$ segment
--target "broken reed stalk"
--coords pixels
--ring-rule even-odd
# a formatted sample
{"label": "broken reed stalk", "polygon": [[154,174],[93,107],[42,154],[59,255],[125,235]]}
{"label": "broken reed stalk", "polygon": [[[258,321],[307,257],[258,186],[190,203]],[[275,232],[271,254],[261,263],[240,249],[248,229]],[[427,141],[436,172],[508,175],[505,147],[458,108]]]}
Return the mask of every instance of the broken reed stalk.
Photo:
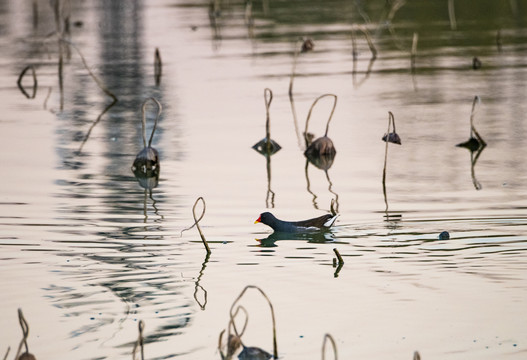
{"label": "broken reed stalk", "polygon": [[415,73],[415,65],[417,52],[418,34],[419,33],[414,32],[413,35],[412,43],[411,56],[411,72],[414,73]]}
{"label": "broken reed stalk", "polygon": [[157,87],[160,83],[160,81],[162,73],[162,63],[159,50],[156,46],[155,52],[154,63],[154,74],[156,85]]}
{"label": "broken reed stalk", "polygon": [[[207,254],[211,254],[211,251],[207,242],[203,234],[199,225],[199,222],[203,217],[205,213],[206,209],[206,205],[204,199],[200,196],[196,201],[192,209],[193,216],[194,220],[202,241],[207,252]],[[197,220],[195,210],[199,200],[201,200],[203,204],[203,210],[201,216]]]}
{"label": "broken reed stalk", "polygon": [[273,98],[273,94],[271,90],[269,88],[265,88],[264,92],[264,96],[266,111],[266,152],[270,154],[272,147],[270,131],[270,106]]}
{"label": "broken reed stalk", "polygon": [[[268,303],[270,308],[272,320],[272,324],[273,328],[272,330],[273,334],[273,355],[274,359],[278,359],[278,355],[276,335],[276,323],[273,305],[270,300],[267,296],[262,289],[257,286],[253,285],[247,285],[235,300],[231,306],[230,311],[230,315],[231,321],[234,317],[233,310],[236,304],[243,296],[248,289],[253,289],[258,290]],[[236,336],[240,336],[239,335],[236,328],[234,328]]]}
{"label": "broken reed stalk", "polygon": [[306,121],[306,123],[304,135],[306,143],[306,146],[308,146],[308,140],[309,140],[307,136],[308,132],[308,126],[312,111],[314,107],[320,99],[324,98],[325,97],[331,96],[335,99],[334,100],[333,106],[326,125],[325,135],[326,137],[329,129],[329,125],[336,107],[337,101],[337,96],[334,94],[329,93],[327,94],[322,95],[315,99],[309,110],[308,115]]}
{"label": "broken reed stalk", "polygon": [[327,332],[324,336],[322,347],[322,360],[325,360],[325,351],[328,338],[332,345],[334,355],[334,359],[337,360],[338,360],[338,355],[337,350],[336,343],[333,337],[328,333]]}
{"label": "broken reed stalk", "polygon": [[[34,99],[36,95],[37,87],[38,84],[35,69],[33,65],[28,65],[23,69],[18,78],[17,83],[18,86],[22,93],[29,99]],[[28,70],[32,70],[33,86],[33,90],[32,95],[29,95],[26,91],[22,84],[22,82],[23,78]]]}
{"label": "broken reed stalk", "polygon": [[455,13],[454,0],[448,0],[448,9],[450,24],[451,30],[457,30],[457,25]]}
{"label": "broken reed stalk", "polygon": [[344,261],[338,250],[335,247],[333,250],[336,255],[339,264],[344,264]]}
{"label": "broken reed stalk", "polygon": [[136,358],[136,352],[138,347],[140,347],[141,359],[142,360],[144,360],[144,338],[143,336],[144,324],[143,320],[140,320],[138,326],[139,333],[138,338],[135,343],[133,349],[132,356],[133,354],[133,360],[137,359]]}
{"label": "broken reed stalk", "polygon": [[[70,41],[63,38],[59,36],[59,41],[67,44],[74,48],[80,57],[85,68],[101,90],[109,96],[115,101],[119,100],[118,99],[102,82],[90,69],[83,55],[79,48]],[[59,65],[59,68],[63,66]]]}
{"label": "broken reed stalk", "polygon": [[149,100],[153,101],[157,106],[158,107],[158,111],[155,120],[153,128],[149,139],[148,146],[149,147],[151,147],[151,145],[157,125],[160,116],[162,112],[162,106],[158,100],[153,97],[150,97],[145,100],[142,105],[142,131],[143,143],[145,148],[147,147],[146,138],[146,106]]}

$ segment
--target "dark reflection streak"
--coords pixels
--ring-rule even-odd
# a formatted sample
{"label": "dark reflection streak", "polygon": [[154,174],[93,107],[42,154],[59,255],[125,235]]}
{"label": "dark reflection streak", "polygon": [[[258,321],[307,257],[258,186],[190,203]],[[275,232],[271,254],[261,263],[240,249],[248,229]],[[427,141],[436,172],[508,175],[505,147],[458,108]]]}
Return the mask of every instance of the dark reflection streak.
{"label": "dark reflection streak", "polygon": [[252,12],[252,1],[250,0],[246,2],[245,7],[245,25],[247,26],[248,36],[250,40],[254,40],[254,18]]}
{"label": "dark reflection streak", "polygon": [[377,51],[374,45],[370,35],[368,31],[365,27],[360,26],[358,28],[364,35],[368,43],[370,49],[371,55],[368,65],[367,70],[363,78],[358,82],[356,74],[357,72],[357,60],[358,54],[355,37],[355,27],[352,27],[351,33],[352,45],[353,64],[352,73],[352,79],[354,87],[358,88],[369,78],[372,71],[373,65],[377,57]]}
{"label": "dark reflection streak", "polygon": [[383,191],[385,206],[386,217],[388,218],[388,205],[386,189],[386,170],[387,166],[388,148],[389,140],[388,142],[388,137],[390,133],[390,127],[391,123],[392,122],[388,121],[388,128],[386,133],[387,135],[387,141],[385,141],[385,153],[383,170],[382,181]]}
{"label": "dark reflection streak", "polygon": [[65,45],[59,38],[58,43],[59,52],[58,67],[59,91],[60,93],[60,110],[62,111],[64,108],[64,94],[63,73],[63,49]]}
{"label": "dark reflection streak", "polygon": [[87,132],[85,137],[82,142],[77,152],[77,156],[81,153],[83,148],[85,144],[89,138],[91,133],[94,128],[100,121],[103,115],[111,108],[117,103],[117,99],[115,99],[104,109],[103,110],[92,124]]}
{"label": "dark reflection streak", "polygon": [[308,192],[312,195],[313,195],[313,200],[312,200],[314,208],[318,210],[319,209],[316,201],[317,197],[311,190],[310,187],[310,182],[308,172],[309,160],[306,159],[305,172],[306,181],[307,187],[306,187]]}
{"label": "dark reflection streak", "polygon": [[[34,99],[36,96],[37,88],[38,84],[35,69],[33,65],[30,65],[25,67],[19,76],[18,80],[17,81],[17,85],[22,93],[29,99]],[[22,84],[22,80],[28,70],[32,70],[33,86],[32,95],[29,95],[29,94],[25,89]]]}
{"label": "dark reflection streak", "polygon": [[[388,15],[386,21],[387,26],[390,33],[394,41],[394,43],[399,50],[404,51],[404,47],[402,43],[396,34],[392,24],[392,21],[397,11],[401,8],[406,4],[406,0],[396,0],[391,3],[391,8],[390,8]],[[387,6],[390,4],[390,2],[386,2]]]}
{"label": "dark reflection streak", "polygon": [[367,69],[363,78],[359,81],[357,81],[356,72],[356,62],[357,62],[354,58],[353,65],[352,75],[353,83],[355,88],[358,88],[363,85],[370,76],[372,71],[373,65],[376,59],[376,57],[371,57],[369,61]]}
{"label": "dark reflection streak", "polygon": [[481,146],[480,146],[476,152],[475,158],[474,155],[474,151],[470,151],[471,161],[471,175],[473,184],[476,190],[481,190],[482,188],[481,184],[480,183],[476,178],[475,173],[475,166],[478,159],[482,152],[485,147],[485,145]]}
{"label": "dark reflection streak", "polygon": [[[142,221],[146,224],[148,219],[147,202],[148,193],[148,189],[145,188],[144,191],[143,211],[144,217],[144,221]],[[147,229],[145,226],[144,230],[147,231]]]}
{"label": "dark reflection streak", "polygon": [[[159,212],[158,208],[156,206],[156,201],[153,197],[153,193],[152,189],[149,189],[145,188],[144,191],[144,203],[143,210],[144,218],[144,222],[146,225],[148,218],[148,213],[147,200],[149,197],[152,201],[152,206],[154,210],[155,215],[156,215],[162,219],[163,219],[163,215],[160,215]],[[147,230],[145,227],[145,231]]]}
{"label": "dark reflection streak", "polygon": [[[208,262],[210,257],[210,253],[207,253],[205,257],[203,264],[202,262],[202,267],[195,283],[194,298],[198,305],[200,306],[201,310],[205,310],[205,309],[207,302],[207,292],[199,283],[204,273],[204,271]],[[204,296],[204,302],[202,303],[198,300],[197,293],[198,293],[198,289],[202,289]]]}
{"label": "dark reflection streak", "polygon": [[[327,169],[325,170],[324,171],[329,185],[328,187],[328,191],[334,195],[335,195],[334,203],[335,205],[334,210],[337,214],[339,209],[338,194],[332,190],[333,185],[330,179],[329,174]],[[333,205],[333,202],[332,203]]]}
{"label": "dark reflection streak", "polygon": [[149,197],[152,201],[152,206],[154,210],[154,212],[159,218],[159,219],[155,221],[157,222],[161,220],[164,219],[164,216],[159,214],[159,211],[156,205],[157,201],[153,198],[153,192],[150,188],[149,193]]}
{"label": "dark reflection streak", "polygon": [[274,208],[274,202],[275,194],[271,189],[271,156],[268,154],[266,154],[266,159],[267,179],[267,188],[266,203],[266,207],[269,208]]}
{"label": "dark reflection streak", "polygon": [[217,1],[212,0],[209,6],[209,19],[210,27],[212,31],[212,40],[213,50],[215,51],[219,50],[221,43],[222,38],[221,31],[221,27],[219,23],[220,11],[219,6]]}
{"label": "dark reflection streak", "polygon": [[338,264],[334,273],[334,277],[337,278],[344,264],[343,262],[338,262]]}
{"label": "dark reflection streak", "polygon": [[51,86],[48,88],[48,92],[43,104],[43,107],[46,111],[47,109],[47,103],[50,97],[52,91],[52,87]]}

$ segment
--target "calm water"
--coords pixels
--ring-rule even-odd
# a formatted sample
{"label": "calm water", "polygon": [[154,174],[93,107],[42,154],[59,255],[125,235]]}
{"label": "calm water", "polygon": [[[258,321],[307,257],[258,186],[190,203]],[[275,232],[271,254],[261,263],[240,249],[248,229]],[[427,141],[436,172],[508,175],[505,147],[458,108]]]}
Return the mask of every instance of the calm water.
{"label": "calm water", "polygon": [[[524,359],[527,355],[527,166],[526,153],[527,15],[527,1],[455,1],[456,24],[450,22],[447,1],[409,2],[390,15],[384,1],[270,1],[267,14],[259,1],[253,4],[252,19],[246,21],[244,2],[224,2],[217,16],[210,17],[208,2],[163,1],[71,2],[71,33],[63,35],[81,51],[89,68],[119,100],[115,105],[89,75],[76,49],[66,45],[61,78],[54,17],[47,1],[38,2],[39,21],[35,26],[30,2],[5,1],[0,4],[1,151],[0,246],[1,356],[10,345],[13,359],[22,335],[16,312],[21,307],[30,326],[29,349],[39,359],[130,359],[139,320],[145,321],[145,359],[219,359],[218,336],[228,323],[230,306],[246,285],[259,285],[272,301],[276,313],[278,352],[283,359],[320,359],[323,334],[332,333],[341,359],[411,359],[415,349],[426,359]],[[338,152],[327,172],[305,162],[301,137],[311,102],[324,93],[334,93],[339,98],[329,131]],[[161,168],[158,184],[149,194],[130,170],[133,159],[141,149],[141,103],[153,95],[164,107],[153,145],[160,152]],[[252,224],[262,211],[271,211],[282,219],[297,220],[325,214],[336,199],[340,216],[333,231],[324,237],[276,238],[266,226]],[[243,343],[272,351],[271,322],[266,301],[255,291],[241,299],[250,316]],[[272,138],[283,148],[268,159],[250,148],[265,136],[265,87],[275,94],[270,109]],[[294,89],[295,124],[288,89],[296,38],[311,36],[316,48],[298,56]],[[474,118],[475,127],[488,145],[478,153],[454,146],[469,139],[472,102],[476,95],[482,98]],[[201,226],[213,252],[207,259],[196,228],[180,233],[193,223],[192,206],[200,195],[207,203]],[[34,98],[28,100],[17,87],[17,77],[28,64],[34,66],[39,84]],[[388,112],[393,112],[402,146],[389,144],[384,195],[382,180]],[[321,100],[313,111],[309,131],[320,137],[332,106],[330,98]],[[356,29],[357,62],[352,58],[352,24],[363,24],[369,31],[379,55],[373,63],[365,36]],[[154,49],[160,49],[163,66],[159,86],[154,79]],[[419,34],[414,75],[410,68],[413,33]],[[332,264],[336,247],[346,262],[337,274]],[[21,82],[31,97],[33,84],[30,70]],[[474,71],[471,60],[477,55],[483,66]],[[148,135],[152,126],[153,108],[148,108]],[[438,240],[441,231],[450,231],[450,240]]]}

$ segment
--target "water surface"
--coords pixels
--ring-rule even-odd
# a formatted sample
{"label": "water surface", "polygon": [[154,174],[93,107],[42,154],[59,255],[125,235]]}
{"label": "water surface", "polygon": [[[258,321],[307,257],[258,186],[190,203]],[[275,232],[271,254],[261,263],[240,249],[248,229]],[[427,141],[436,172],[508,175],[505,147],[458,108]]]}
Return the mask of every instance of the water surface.
{"label": "water surface", "polygon": [[[279,356],[288,359],[318,359],[324,333],[335,337],[340,357],[410,359],[415,349],[426,359],[523,359],[526,351],[527,245],[525,97],[527,36],[526,2],[455,2],[456,30],[452,29],[446,2],[407,3],[391,16],[384,2],[270,1],[268,14],[255,2],[251,19],[245,19],[245,4],[231,1],[210,17],[208,2],[161,1],[89,4],[72,2],[69,40],[80,50],[93,74],[119,99],[115,105],[90,76],[74,47],[63,59],[61,92],[54,16],[47,2],[39,2],[39,19],[35,28],[30,4],[11,1],[1,5],[0,17],[2,118],[0,136],[2,173],[0,211],[2,353],[11,345],[11,358],[21,338],[16,309],[22,308],[30,326],[29,349],[40,359],[87,359],[130,358],[139,320],[145,321],[145,358],[218,359],[218,335],[228,325],[230,305],[247,284],[259,285],[270,298],[276,312]],[[305,161],[302,134],[311,102],[324,93],[335,93],[339,100],[328,132],[338,152],[327,172]],[[141,103],[153,95],[164,107],[153,145],[160,153],[161,169],[157,187],[146,191],[130,169],[135,156],[141,149]],[[333,198],[341,215],[333,231],[325,236],[273,237],[268,227],[252,224],[262,211],[271,211],[281,219],[298,220],[328,213]],[[244,343],[272,351],[271,324],[266,302],[255,291],[242,301],[250,316]],[[283,147],[269,159],[250,148],[265,136],[264,88],[274,91],[270,110],[272,138]],[[192,224],[192,205],[200,195],[206,200],[206,214],[200,224],[213,252],[208,259],[196,229],[180,232]],[[474,152],[454,146],[469,139],[472,102],[476,94],[481,100],[473,120],[487,147]],[[34,65],[38,81],[36,96],[29,100],[17,87],[18,74],[28,65]],[[292,105],[288,91],[296,39],[311,36],[316,48],[298,56]],[[332,103],[325,98],[314,109],[308,131],[322,136]],[[388,111],[393,112],[402,145],[388,145],[385,192],[382,184]],[[373,62],[363,33],[353,26],[361,24],[369,31],[379,54]],[[160,50],[163,64],[161,82],[156,84],[153,65],[155,48]],[[334,247],[344,256],[345,264],[337,273],[332,264]],[[413,33],[419,34],[414,74],[410,68]],[[358,58],[353,63],[351,33],[355,29]],[[32,81],[29,71],[22,83],[31,91]],[[471,68],[475,55],[483,63],[479,70]],[[438,240],[441,231],[450,231],[449,240]],[[148,108],[148,134],[154,109]],[[495,43],[500,30],[501,50]]]}

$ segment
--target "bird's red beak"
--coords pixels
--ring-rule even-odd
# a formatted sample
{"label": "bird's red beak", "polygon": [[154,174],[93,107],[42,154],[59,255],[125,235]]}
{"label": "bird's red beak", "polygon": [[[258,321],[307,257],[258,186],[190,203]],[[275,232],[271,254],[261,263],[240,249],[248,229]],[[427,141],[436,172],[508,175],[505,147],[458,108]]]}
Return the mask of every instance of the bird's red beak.
{"label": "bird's red beak", "polygon": [[260,222],[261,222],[261,215],[254,223],[256,224]]}

